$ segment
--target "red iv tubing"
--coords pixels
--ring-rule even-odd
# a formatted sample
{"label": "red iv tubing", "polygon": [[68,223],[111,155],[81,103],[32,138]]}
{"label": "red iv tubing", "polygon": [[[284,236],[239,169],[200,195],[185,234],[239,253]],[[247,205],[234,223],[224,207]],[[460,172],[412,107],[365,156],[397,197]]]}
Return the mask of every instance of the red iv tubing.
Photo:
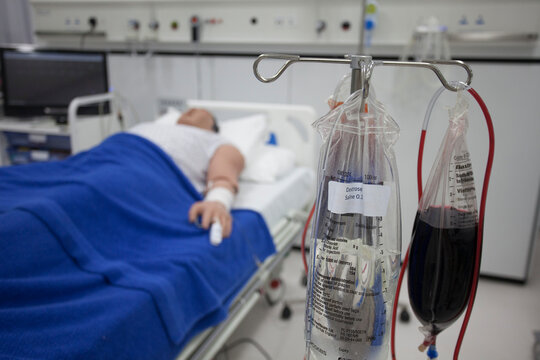
{"label": "red iv tubing", "polygon": [[[495,143],[493,126],[491,117],[486,105],[480,96],[473,88],[466,86],[465,88],[473,97],[477,102],[481,109],[485,118],[488,131],[489,141],[489,149],[482,191],[479,213],[479,223],[477,237],[477,250],[475,256],[475,263],[472,286],[468,304],[458,339],[455,347],[453,359],[458,360],[459,353],[472,311],[475,299],[480,268],[483,238],[483,232],[486,200],[493,161]],[[428,122],[435,102],[445,88],[441,88],[433,97],[429,105],[421,133],[417,165],[417,175],[418,197],[420,201],[422,194],[422,167],[423,153]],[[392,316],[391,337],[391,348],[392,360],[396,360],[395,341],[396,318],[398,301],[405,270],[408,265],[410,245],[403,260],[398,280],[395,299],[393,306]],[[314,213],[315,207],[314,203],[306,222],[302,236],[301,248],[303,264],[306,274],[308,274],[308,269],[305,252],[305,239],[308,227]]]}

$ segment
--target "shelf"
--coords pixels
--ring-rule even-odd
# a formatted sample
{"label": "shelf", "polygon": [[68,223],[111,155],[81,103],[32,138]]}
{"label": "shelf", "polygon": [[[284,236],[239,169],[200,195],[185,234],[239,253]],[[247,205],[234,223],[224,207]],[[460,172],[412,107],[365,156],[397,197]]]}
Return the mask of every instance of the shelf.
{"label": "shelf", "polygon": [[62,135],[69,136],[68,125],[58,125],[54,119],[46,118],[30,119],[0,118],[0,131],[19,132],[49,135]]}

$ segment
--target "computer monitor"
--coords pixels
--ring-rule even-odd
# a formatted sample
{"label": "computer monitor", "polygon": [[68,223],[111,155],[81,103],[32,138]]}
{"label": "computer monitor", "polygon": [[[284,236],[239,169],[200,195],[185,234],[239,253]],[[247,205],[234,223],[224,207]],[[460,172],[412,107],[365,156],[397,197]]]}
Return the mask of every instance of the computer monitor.
{"label": "computer monitor", "polygon": [[[5,49],[1,51],[2,87],[4,102],[4,115],[12,117],[26,117],[51,116],[60,121],[65,121],[69,104],[75,97],[103,93],[108,91],[108,85],[106,57],[104,53],[90,52],[34,51],[21,51]],[[90,106],[80,109],[79,113],[86,114],[108,113],[108,106]]]}

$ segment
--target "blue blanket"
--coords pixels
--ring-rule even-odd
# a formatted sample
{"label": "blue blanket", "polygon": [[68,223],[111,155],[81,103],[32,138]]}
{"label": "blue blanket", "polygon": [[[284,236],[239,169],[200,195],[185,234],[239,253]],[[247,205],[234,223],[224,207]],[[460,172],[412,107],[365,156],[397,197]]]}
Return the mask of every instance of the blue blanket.
{"label": "blue blanket", "polygon": [[117,134],[93,149],[63,161],[0,169],[0,357],[11,358],[165,359],[174,357],[188,340],[203,329],[216,324],[225,318],[231,301],[256,269],[256,264],[276,251],[262,216],[252,211],[233,211],[233,235],[216,248],[210,244],[208,232],[188,222],[188,208],[202,197],[168,156],[153,144],[135,135]]}

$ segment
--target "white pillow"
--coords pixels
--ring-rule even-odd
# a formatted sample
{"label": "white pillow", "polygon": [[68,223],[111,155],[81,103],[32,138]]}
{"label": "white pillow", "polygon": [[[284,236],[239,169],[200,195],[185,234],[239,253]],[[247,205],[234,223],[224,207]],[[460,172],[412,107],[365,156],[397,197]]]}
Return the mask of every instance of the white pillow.
{"label": "white pillow", "polygon": [[221,136],[228,140],[240,150],[246,161],[246,163],[249,162],[257,145],[263,145],[268,135],[267,118],[264,114],[257,114],[241,118],[223,121],[219,123],[220,130],[219,132]]}
{"label": "white pillow", "polygon": [[172,107],[168,107],[166,112],[155,120],[155,123],[165,125],[175,125],[177,122],[182,113],[177,109]]}
{"label": "white pillow", "polygon": [[281,177],[289,172],[294,168],[295,160],[295,153],[289,149],[270,145],[260,145],[256,147],[253,155],[247,163],[246,167],[239,178],[244,181],[263,182],[274,182]]}

